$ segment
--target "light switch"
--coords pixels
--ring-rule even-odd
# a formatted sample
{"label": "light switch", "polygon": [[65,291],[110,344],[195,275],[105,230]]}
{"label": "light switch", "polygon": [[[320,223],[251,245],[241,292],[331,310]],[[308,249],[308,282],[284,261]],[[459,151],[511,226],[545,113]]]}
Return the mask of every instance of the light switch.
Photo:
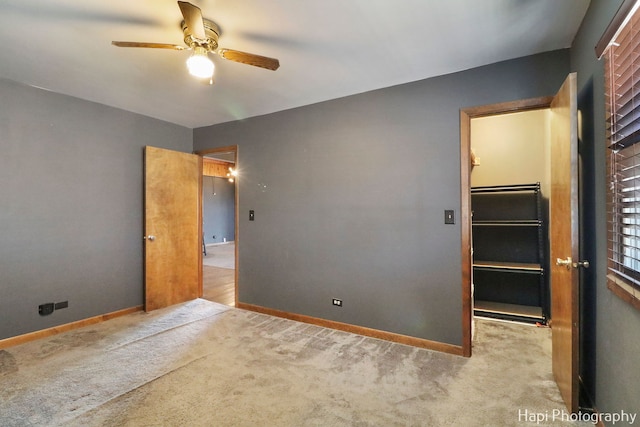
{"label": "light switch", "polygon": [[249,221],[254,221],[255,217],[255,213],[254,210],[250,210],[249,213]]}
{"label": "light switch", "polygon": [[454,210],[445,210],[444,213],[444,223],[447,224],[455,224],[455,221]]}

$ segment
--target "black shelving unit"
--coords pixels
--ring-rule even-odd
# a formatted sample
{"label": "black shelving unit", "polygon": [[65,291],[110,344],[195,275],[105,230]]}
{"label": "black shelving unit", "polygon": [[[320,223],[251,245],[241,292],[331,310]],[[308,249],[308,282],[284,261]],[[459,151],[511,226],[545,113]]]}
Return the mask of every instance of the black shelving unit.
{"label": "black shelving unit", "polygon": [[549,310],[548,295],[548,282],[544,272],[547,262],[545,257],[546,227],[540,183],[530,184],[471,187],[473,239],[474,301],[474,314],[481,316],[521,321],[547,323]]}

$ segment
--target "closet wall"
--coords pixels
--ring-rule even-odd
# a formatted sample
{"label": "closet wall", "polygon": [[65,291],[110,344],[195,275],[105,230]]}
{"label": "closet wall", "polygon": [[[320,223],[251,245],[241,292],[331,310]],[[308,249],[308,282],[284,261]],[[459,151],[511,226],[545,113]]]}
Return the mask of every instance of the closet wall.
{"label": "closet wall", "polygon": [[549,137],[549,109],[536,110],[471,119],[471,146],[480,164],[474,167],[471,174],[471,187],[482,186],[522,184],[540,182],[543,196],[548,199],[550,178]]}

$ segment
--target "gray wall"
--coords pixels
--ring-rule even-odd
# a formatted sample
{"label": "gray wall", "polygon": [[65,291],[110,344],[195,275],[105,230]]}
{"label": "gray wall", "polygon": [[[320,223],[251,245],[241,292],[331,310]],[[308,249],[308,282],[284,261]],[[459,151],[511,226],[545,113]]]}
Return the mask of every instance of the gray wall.
{"label": "gray wall", "polygon": [[207,176],[203,176],[203,228],[206,244],[223,242],[225,238],[228,241],[235,241],[235,184],[230,182],[225,178]]}
{"label": "gray wall", "polygon": [[[568,50],[543,54],[244,120],[194,130],[194,150],[238,144],[239,190],[239,300],[243,302],[452,344],[461,345],[461,271],[460,226],[443,224],[444,209],[454,209],[460,215],[460,159],[459,108],[555,94],[569,71]],[[331,298],[343,298],[343,308],[332,307]],[[255,210],[255,222],[248,222],[248,210]]]}
{"label": "gray wall", "polygon": [[582,113],[583,125],[580,149],[583,169],[582,207],[583,223],[583,256],[591,261],[592,268],[584,272],[586,281],[582,290],[583,302],[582,325],[585,330],[583,346],[586,351],[581,370],[587,373],[587,385],[595,399],[597,408],[602,412],[618,412],[622,410],[635,413],[640,409],[640,368],[637,361],[640,350],[640,312],[613,295],[606,287],[607,244],[606,235],[606,226],[605,129],[603,63],[595,58],[594,47],[620,5],[622,0],[592,0],[589,10],[571,50],[571,66],[578,74],[579,108]]}
{"label": "gray wall", "polygon": [[[148,145],[190,152],[192,148],[192,130],[120,110],[22,85],[0,79],[0,218],[0,339],[50,327],[142,304],[143,298],[143,146]],[[69,307],[45,317],[38,315],[39,303],[69,301]]]}

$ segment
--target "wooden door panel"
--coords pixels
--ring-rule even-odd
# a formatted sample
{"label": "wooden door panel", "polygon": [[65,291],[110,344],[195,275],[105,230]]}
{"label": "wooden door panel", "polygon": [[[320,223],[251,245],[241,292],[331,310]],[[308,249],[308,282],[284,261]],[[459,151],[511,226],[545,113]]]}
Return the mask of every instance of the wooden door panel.
{"label": "wooden door panel", "polygon": [[149,311],[197,298],[202,295],[201,212],[200,205],[201,173],[201,158],[195,155],[152,147],[145,147],[145,310]]}
{"label": "wooden door panel", "polygon": [[571,265],[557,265],[556,260],[577,262],[579,257],[578,210],[577,92],[576,74],[572,73],[567,78],[551,104],[551,185],[550,208],[550,237],[552,344],[552,360],[554,376],[566,405],[569,410],[574,412],[578,411],[578,331],[578,302],[579,272]]}

